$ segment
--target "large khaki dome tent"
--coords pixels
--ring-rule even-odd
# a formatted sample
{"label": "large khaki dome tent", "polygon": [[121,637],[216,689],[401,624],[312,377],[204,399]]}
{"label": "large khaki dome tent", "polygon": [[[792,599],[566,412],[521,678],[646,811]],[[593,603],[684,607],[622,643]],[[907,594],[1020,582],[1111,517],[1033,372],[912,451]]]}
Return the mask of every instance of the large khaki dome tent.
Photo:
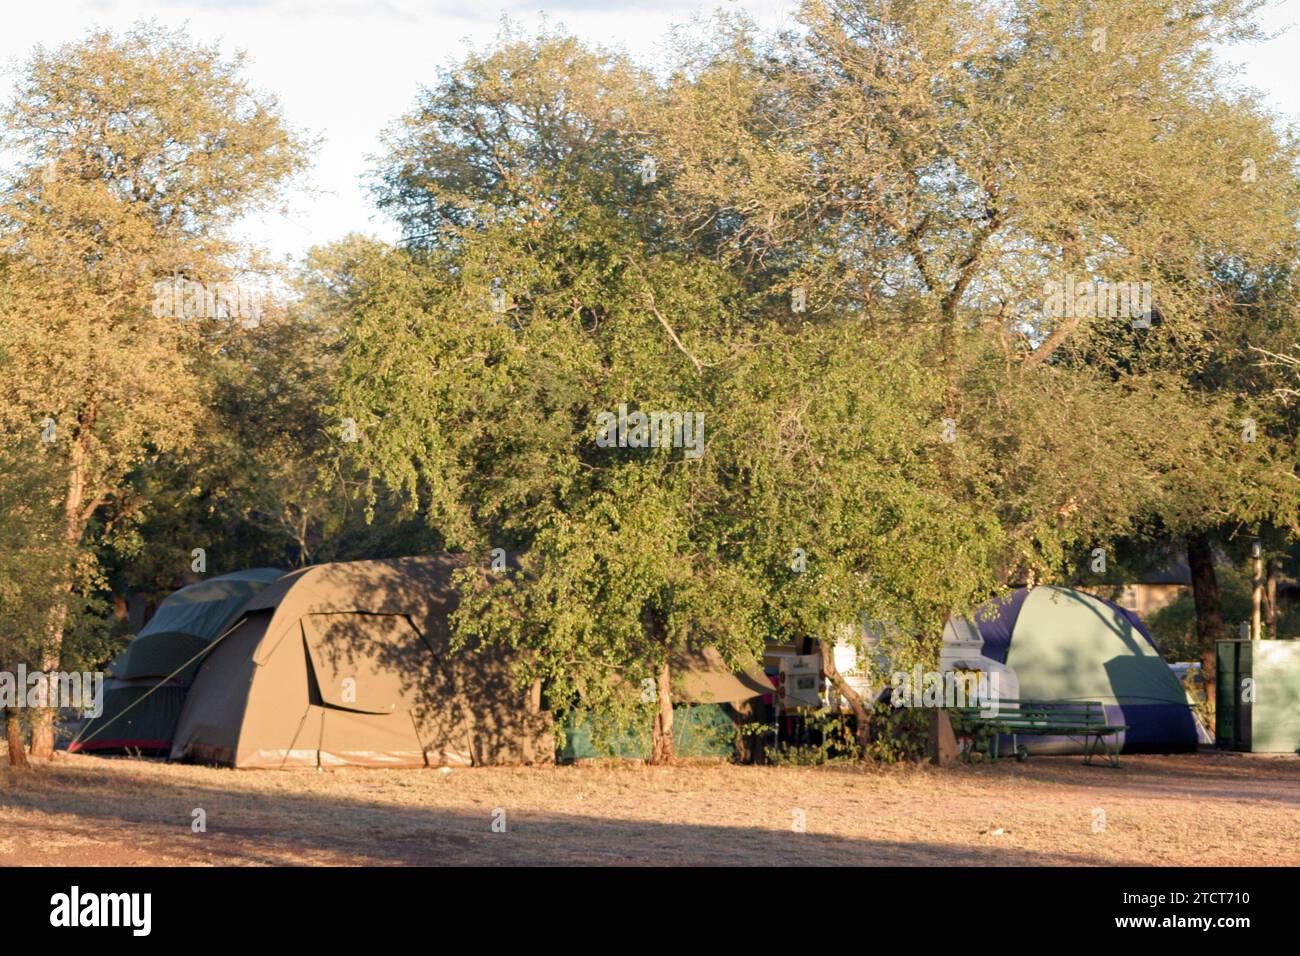
{"label": "large khaki dome tent", "polygon": [[403,767],[541,762],[554,759],[549,715],[540,708],[540,695],[515,689],[506,660],[498,651],[464,649],[450,656],[448,617],[457,604],[451,578],[465,557],[446,555],[319,565],[286,575],[249,600],[236,627],[209,653],[186,698],[171,750],[172,759],[215,763],[244,769],[353,765]]}
{"label": "large khaki dome tent", "polygon": [[183,587],[165,598],[145,626],[109,666],[101,715],[86,722],[68,747],[69,751],[168,753],[172,747],[173,735],[188,688],[202,661],[202,652],[237,620],[240,610],[253,595],[286,572],[279,568],[257,568],[221,575]]}

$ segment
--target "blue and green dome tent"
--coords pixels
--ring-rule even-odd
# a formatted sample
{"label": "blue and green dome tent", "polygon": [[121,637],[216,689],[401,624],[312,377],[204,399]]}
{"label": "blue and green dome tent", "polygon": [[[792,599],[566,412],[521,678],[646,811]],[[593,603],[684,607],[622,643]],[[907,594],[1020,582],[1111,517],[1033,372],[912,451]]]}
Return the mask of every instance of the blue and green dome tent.
{"label": "blue and green dome tent", "polygon": [[[1198,739],[1195,724],[1185,692],[1136,614],[1095,596],[1076,590],[1051,585],[1019,590],[980,609],[972,619],[951,619],[944,631],[946,642],[982,639],[982,656],[1006,665],[1017,673],[1020,698],[1038,700],[1101,701],[1111,724],[1128,724],[1122,745],[1124,752],[1168,752],[1195,751]],[[1068,753],[1082,750],[1078,739],[1025,737],[1021,741],[1031,753]]]}
{"label": "blue and green dome tent", "polygon": [[163,600],[152,618],[109,666],[101,715],[87,720],[68,749],[74,751],[167,753],[170,749],[173,735],[188,688],[203,659],[200,653],[224,632],[250,598],[286,572],[276,568],[256,568],[214,577],[179,589]]}

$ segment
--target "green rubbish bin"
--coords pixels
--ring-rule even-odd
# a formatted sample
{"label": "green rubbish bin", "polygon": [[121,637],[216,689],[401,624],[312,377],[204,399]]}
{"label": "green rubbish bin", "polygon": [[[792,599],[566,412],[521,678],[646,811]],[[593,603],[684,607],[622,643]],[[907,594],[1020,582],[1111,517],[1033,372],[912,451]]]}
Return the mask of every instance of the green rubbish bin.
{"label": "green rubbish bin", "polygon": [[1217,642],[1216,695],[1216,742],[1221,749],[1260,753],[1300,753],[1300,640],[1226,640]]}

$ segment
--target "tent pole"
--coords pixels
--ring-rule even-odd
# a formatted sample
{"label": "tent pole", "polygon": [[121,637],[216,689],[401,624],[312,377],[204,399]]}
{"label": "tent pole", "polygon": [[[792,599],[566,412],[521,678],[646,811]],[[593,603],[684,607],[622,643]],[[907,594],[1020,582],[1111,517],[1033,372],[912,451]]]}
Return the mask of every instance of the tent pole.
{"label": "tent pole", "polygon": [[[212,649],[235,629],[245,619],[241,617],[238,621],[170,674],[163,678],[143,695],[108,721],[87,739],[88,743],[120,718],[140,704],[168,681],[186,669],[189,665]],[[81,736],[90,725],[89,721],[68,745],[68,751],[81,740]]]}

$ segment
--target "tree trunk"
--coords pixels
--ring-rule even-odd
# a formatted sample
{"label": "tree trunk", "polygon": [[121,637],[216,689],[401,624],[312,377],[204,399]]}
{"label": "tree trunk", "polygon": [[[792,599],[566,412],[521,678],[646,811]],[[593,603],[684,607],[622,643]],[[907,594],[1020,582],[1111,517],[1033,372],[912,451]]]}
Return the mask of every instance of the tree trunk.
{"label": "tree trunk", "polygon": [[1252,609],[1251,636],[1254,641],[1262,638],[1263,611],[1264,581],[1262,551],[1261,546],[1257,541],[1254,546],[1254,551],[1252,573]]}
{"label": "tree trunk", "polygon": [[1213,687],[1216,667],[1216,651],[1215,642],[1225,637],[1216,572],[1214,567],[1213,550],[1209,536],[1203,532],[1187,536],[1187,551],[1196,615],[1196,630],[1201,656],[1203,681],[1207,687]]}
{"label": "tree trunk", "polygon": [[952,766],[958,762],[959,750],[947,710],[940,708],[930,708],[929,717],[928,754],[930,763],[939,766]]}
{"label": "tree trunk", "polygon": [[652,747],[650,763],[658,765],[675,763],[675,752],[673,736],[673,714],[670,667],[666,659],[659,668],[656,687],[658,708],[654,721]]}
{"label": "tree trunk", "polygon": [[54,709],[47,707],[33,708],[31,738],[31,756],[35,759],[53,760],[55,739],[54,728]]}
{"label": "tree trunk", "polygon": [[[55,742],[54,721],[56,711],[53,706],[33,707],[30,754],[35,759],[53,759]],[[47,674],[57,671],[60,666],[62,641],[67,612],[67,592],[72,587],[69,581],[59,604],[54,610],[41,663],[41,669]],[[58,685],[54,682],[48,682],[47,689]],[[55,701],[45,701],[52,705]]]}
{"label": "tree trunk", "polygon": [[524,719],[526,723],[522,752],[523,763],[529,766],[544,762],[539,753],[540,729],[542,722],[542,680],[538,678],[531,683],[526,700]]}
{"label": "tree trunk", "polygon": [[856,739],[859,747],[865,752],[869,739],[870,714],[861,696],[851,687],[835,665],[833,648],[821,642],[822,669],[834,687],[837,693],[847,701],[854,715],[856,726]]}
{"label": "tree trunk", "polygon": [[[42,655],[41,667],[47,673],[59,670],[69,599],[74,583],[73,563],[84,534],[89,515],[86,511],[87,477],[84,452],[75,438],[72,448],[69,481],[64,503],[64,540],[69,549],[68,558],[69,564],[53,608]],[[55,708],[48,706],[35,709],[32,719],[31,754],[32,758],[53,759],[55,739],[54,728]],[[83,416],[78,420],[81,428],[87,428],[90,420]]]}
{"label": "tree trunk", "polygon": [[22,731],[18,712],[11,708],[5,711],[5,730],[9,763],[10,767],[15,770],[26,769],[28,765]]}

